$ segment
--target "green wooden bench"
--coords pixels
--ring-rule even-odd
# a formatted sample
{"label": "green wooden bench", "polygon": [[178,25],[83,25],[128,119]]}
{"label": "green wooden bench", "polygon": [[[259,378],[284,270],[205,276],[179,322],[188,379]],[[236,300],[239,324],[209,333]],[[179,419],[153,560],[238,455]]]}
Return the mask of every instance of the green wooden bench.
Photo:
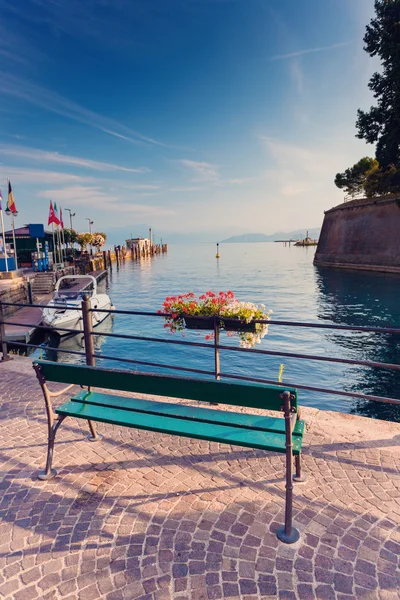
{"label": "green wooden bench", "polygon": [[[277,535],[281,541],[292,543],[299,539],[299,534],[292,524],[292,509],[293,481],[305,481],[305,476],[301,472],[301,453],[304,429],[304,422],[300,420],[297,399],[297,391],[276,386],[255,384],[248,385],[133,372],[41,361],[35,361],[33,365],[44,395],[48,421],[48,450],[45,470],[38,475],[41,480],[51,479],[57,473],[52,467],[54,442],[57,430],[66,417],[73,417],[87,420],[91,434],[89,440],[96,441],[102,438],[96,433],[95,422],[101,422],[128,427],[258,449],[286,454],[286,489],[285,526],[278,530]],[[213,403],[278,411],[283,412],[285,418],[254,415],[193,406],[128,397],[93,391],[93,386],[109,390],[140,393]],[[53,410],[52,399],[65,393],[75,385],[87,386],[72,396],[70,400]],[[69,384],[65,389],[56,393],[50,392],[47,386],[48,381]],[[295,474],[292,478],[293,456],[295,463]]]}

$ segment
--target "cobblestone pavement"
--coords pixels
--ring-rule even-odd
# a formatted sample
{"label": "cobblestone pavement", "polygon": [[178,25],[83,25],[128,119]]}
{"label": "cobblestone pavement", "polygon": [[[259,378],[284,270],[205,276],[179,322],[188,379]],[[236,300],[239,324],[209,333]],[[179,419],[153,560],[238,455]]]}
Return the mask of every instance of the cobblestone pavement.
{"label": "cobblestone pavement", "polygon": [[184,599],[253,598],[367,600],[400,598],[400,514],[400,425],[308,409],[303,412],[308,423],[304,460],[309,482],[295,487],[294,521],[303,534],[301,540],[291,547],[278,542],[274,531],[283,522],[284,457],[259,451],[103,425],[98,426],[105,438],[99,443],[88,443],[85,423],[67,419],[59,431],[55,449],[56,478],[46,483],[35,478],[45,459],[46,423],[42,395],[27,358],[0,365],[0,392],[1,414],[0,445],[2,479],[0,501],[0,597],[12,600],[55,599],[69,600]]}

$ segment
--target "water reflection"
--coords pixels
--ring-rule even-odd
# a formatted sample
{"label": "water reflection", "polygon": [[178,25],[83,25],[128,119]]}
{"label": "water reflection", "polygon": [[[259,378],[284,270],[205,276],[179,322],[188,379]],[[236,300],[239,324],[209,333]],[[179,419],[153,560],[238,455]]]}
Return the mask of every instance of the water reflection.
{"label": "water reflection", "polygon": [[[78,352],[85,353],[85,347],[84,338],[81,334],[62,338],[56,333],[51,333],[46,338],[42,353],[43,359],[60,363],[77,364],[85,364],[85,356],[76,354],[72,352]],[[111,333],[113,328],[113,321],[114,317],[110,315],[94,329],[95,334],[107,333]],[[107,338],[101,335],[94,335],[94,342],[95,352],[99,353]]]}
{"label": "water reflection", "polygon": [[[316,267],[317,287],[319,293],[317,301],[317,315],[319,319],[339,324],[362,326],[400,326],[400,277],[395,275],[330,269]],[[350,358],[373,361],[400,364],[400,335],[347,332],[331,333],[325,334],[335,349],[335,355]],[[361,368],[348,369],[346,380],[346,390],[400,399],[400,372],[381,369]],[[359,400],[354,403],[351,412],[377,418],[394,420],[400,422],[400,407]]]}

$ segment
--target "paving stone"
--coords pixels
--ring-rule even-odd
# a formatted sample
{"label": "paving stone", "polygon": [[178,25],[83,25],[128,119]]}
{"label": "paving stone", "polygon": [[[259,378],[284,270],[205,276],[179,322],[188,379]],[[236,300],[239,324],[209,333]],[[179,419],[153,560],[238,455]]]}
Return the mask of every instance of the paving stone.
{"label": "paving stone", "polygon": [[17,360],[0,365],[0,411],[7,425],[0,433],[0,449],[5,477],[0,483],[0,596],[12,600],[138,600],[217,600],[221,598],[253,600],[278,598],[288,600],[398,600],[400,535],[397,531],[400,509],[400,451],[392,441],[400,435],[400,424],[376,422],[373,429],[365,418],[303,409],[313,417],[305,437],[304,464],[310,475],[307,483],[294,489],[294,520],[303,537],[293,546],[279,543],[274,532],[282,525],[284,502],[284,457],[260,451],[99,424],[103,439],[98,445],[87,441],[87,424],[72,419],[61,426],[55,450],[56,479],[41,483],[35,475],[44,466],[46,439],[44,403],[28,359]]}

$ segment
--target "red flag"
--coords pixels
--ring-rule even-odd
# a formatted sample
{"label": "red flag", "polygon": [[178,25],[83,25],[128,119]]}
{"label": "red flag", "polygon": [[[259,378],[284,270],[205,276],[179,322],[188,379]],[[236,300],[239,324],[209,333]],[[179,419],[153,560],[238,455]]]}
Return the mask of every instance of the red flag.
{"label": "red flag", "polygon": [[56,226],[60,224],[60,222],[56,216],[52,203],[52,201],[50,201],[50,205],[48,221],[48,225],[54,223]]}
{"label": "red flag", "polygon": [[64,225],[62,212],[62,208],[60,206],[60,224],[62,229],[64,229]]}

